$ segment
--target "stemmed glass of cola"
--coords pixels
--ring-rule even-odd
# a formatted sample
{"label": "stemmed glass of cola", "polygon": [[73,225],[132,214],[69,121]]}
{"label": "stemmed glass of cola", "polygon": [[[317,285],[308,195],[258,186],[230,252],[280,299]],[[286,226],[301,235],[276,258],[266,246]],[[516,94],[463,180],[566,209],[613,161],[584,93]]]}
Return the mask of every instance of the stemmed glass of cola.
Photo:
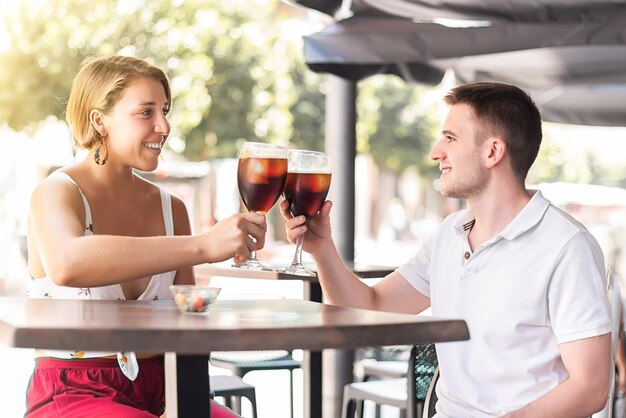
{"label": "stemmed glass of cola", "polygon": [[[325,153],[305,150],[288,150],[288,172],[283,194],[289,205],[289,212],[294,216],[305,215],[306,223],[319,211],[325,200],[329,190],[331,181],[331,168],[329,155]],[[304,238],[302,235],[297,238],[294,258],[291,265],[283,271],[287,273],[305,276],[315,276],[316,273],[305,268],[302,263],[302,247]]]}
{"label": "stemmed glass of cola", "polygon": [[[287,174],[288,163],[287,158],[287,148],[281,145],[253,142],[245,142],[239,154],[237,178],[239,193],[244,205],[249,212],[255,212],[265,215],[274,205],[283,191]],[[234,264],[234,267],[255,270],[273,271],[266,267],[259,262],[256,256],[256,251],[253,251],[247,261],[243,263]]]}

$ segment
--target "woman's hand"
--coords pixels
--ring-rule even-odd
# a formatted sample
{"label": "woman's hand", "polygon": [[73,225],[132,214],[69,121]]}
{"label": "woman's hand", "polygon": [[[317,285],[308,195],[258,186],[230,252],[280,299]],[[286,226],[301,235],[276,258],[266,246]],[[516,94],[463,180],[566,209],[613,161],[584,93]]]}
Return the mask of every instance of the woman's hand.
{"label": "woman's hand", "polygon": [[245,262],[248,258],[251,252],[263,248],[265,241],[265,236],[267,229],[267,225],[265,216],[255,213],[243,213],[234,215],[221,221],[216,224],[207,232],[202,235],[203,239],[203,249],[207,262],[213,263],[233,258],[235,263]]}

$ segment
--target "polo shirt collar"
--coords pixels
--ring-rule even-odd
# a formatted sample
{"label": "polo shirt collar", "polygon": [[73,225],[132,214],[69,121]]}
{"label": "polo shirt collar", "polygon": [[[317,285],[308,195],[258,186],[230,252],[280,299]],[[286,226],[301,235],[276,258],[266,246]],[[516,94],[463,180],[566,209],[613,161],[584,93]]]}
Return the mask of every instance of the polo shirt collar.
{"label": "polo shirt collar", "polygon": [[460,212],[458,217],[453,221],[452,226],[456,233],[460,235],[463,234],[467,235],[475,223],[475,219],[469,210],[465,209]]}
{"label": "polo shirt collar", "polygon": [[[497,235],[503,238],[511,240],[522,234],[537,225],[550,205],[550,202],[537,190],[526,205],[506,227]],[[467,209],[460,213],[458,219],[453,223],[453,227],[458,234],[467,234],[473,225],[475,220],[473,216]]]}

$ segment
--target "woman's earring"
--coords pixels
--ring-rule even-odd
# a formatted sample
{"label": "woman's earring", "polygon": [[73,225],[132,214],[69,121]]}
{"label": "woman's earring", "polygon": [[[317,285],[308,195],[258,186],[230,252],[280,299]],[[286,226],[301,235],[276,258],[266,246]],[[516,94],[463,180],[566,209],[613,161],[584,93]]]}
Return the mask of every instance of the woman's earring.
{"label": "woman's earring", "polygon": [[106,147],[103,141],[98,145],[98,146],[95,151],[94,158],[95,163],[98,165],[102,166],[106,164],[107,160],[107,152]]}

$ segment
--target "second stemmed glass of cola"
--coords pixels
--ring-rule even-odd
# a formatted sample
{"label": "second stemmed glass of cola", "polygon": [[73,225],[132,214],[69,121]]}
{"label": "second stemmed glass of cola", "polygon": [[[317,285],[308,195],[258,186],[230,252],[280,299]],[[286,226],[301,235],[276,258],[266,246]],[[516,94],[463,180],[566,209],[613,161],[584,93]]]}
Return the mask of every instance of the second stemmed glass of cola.
{"label": "second stemmed glass of cola", "polygon": [[[321,209],[329,190],[331,179],[331,170],[329,154],[304,150],[289,150],[288,157],[288,173],[283,194],[289,205],[289,212],[293,216],[305,215],[306,223]],[[305,276],[316,276],[315,272],[306,269],[302,263],[302,247],[304,236],[302,235],[297,238],[295,255],[292,264],[283,271],[288,273]]]}
{"label": "second stemmed glass of cola", "polygon": [[[265,215],[274,205],[283,191],[287,173],[287,148],[283,146],[256,142],[245,142],[240,152],[237,175],[239,192],[243,203],[249,212],[255,212]],[[234,267],[256,270],[273,271],[263,265],[256,259],[256,251],[253,251],[247,261],[243,263],[235,264]]]}

